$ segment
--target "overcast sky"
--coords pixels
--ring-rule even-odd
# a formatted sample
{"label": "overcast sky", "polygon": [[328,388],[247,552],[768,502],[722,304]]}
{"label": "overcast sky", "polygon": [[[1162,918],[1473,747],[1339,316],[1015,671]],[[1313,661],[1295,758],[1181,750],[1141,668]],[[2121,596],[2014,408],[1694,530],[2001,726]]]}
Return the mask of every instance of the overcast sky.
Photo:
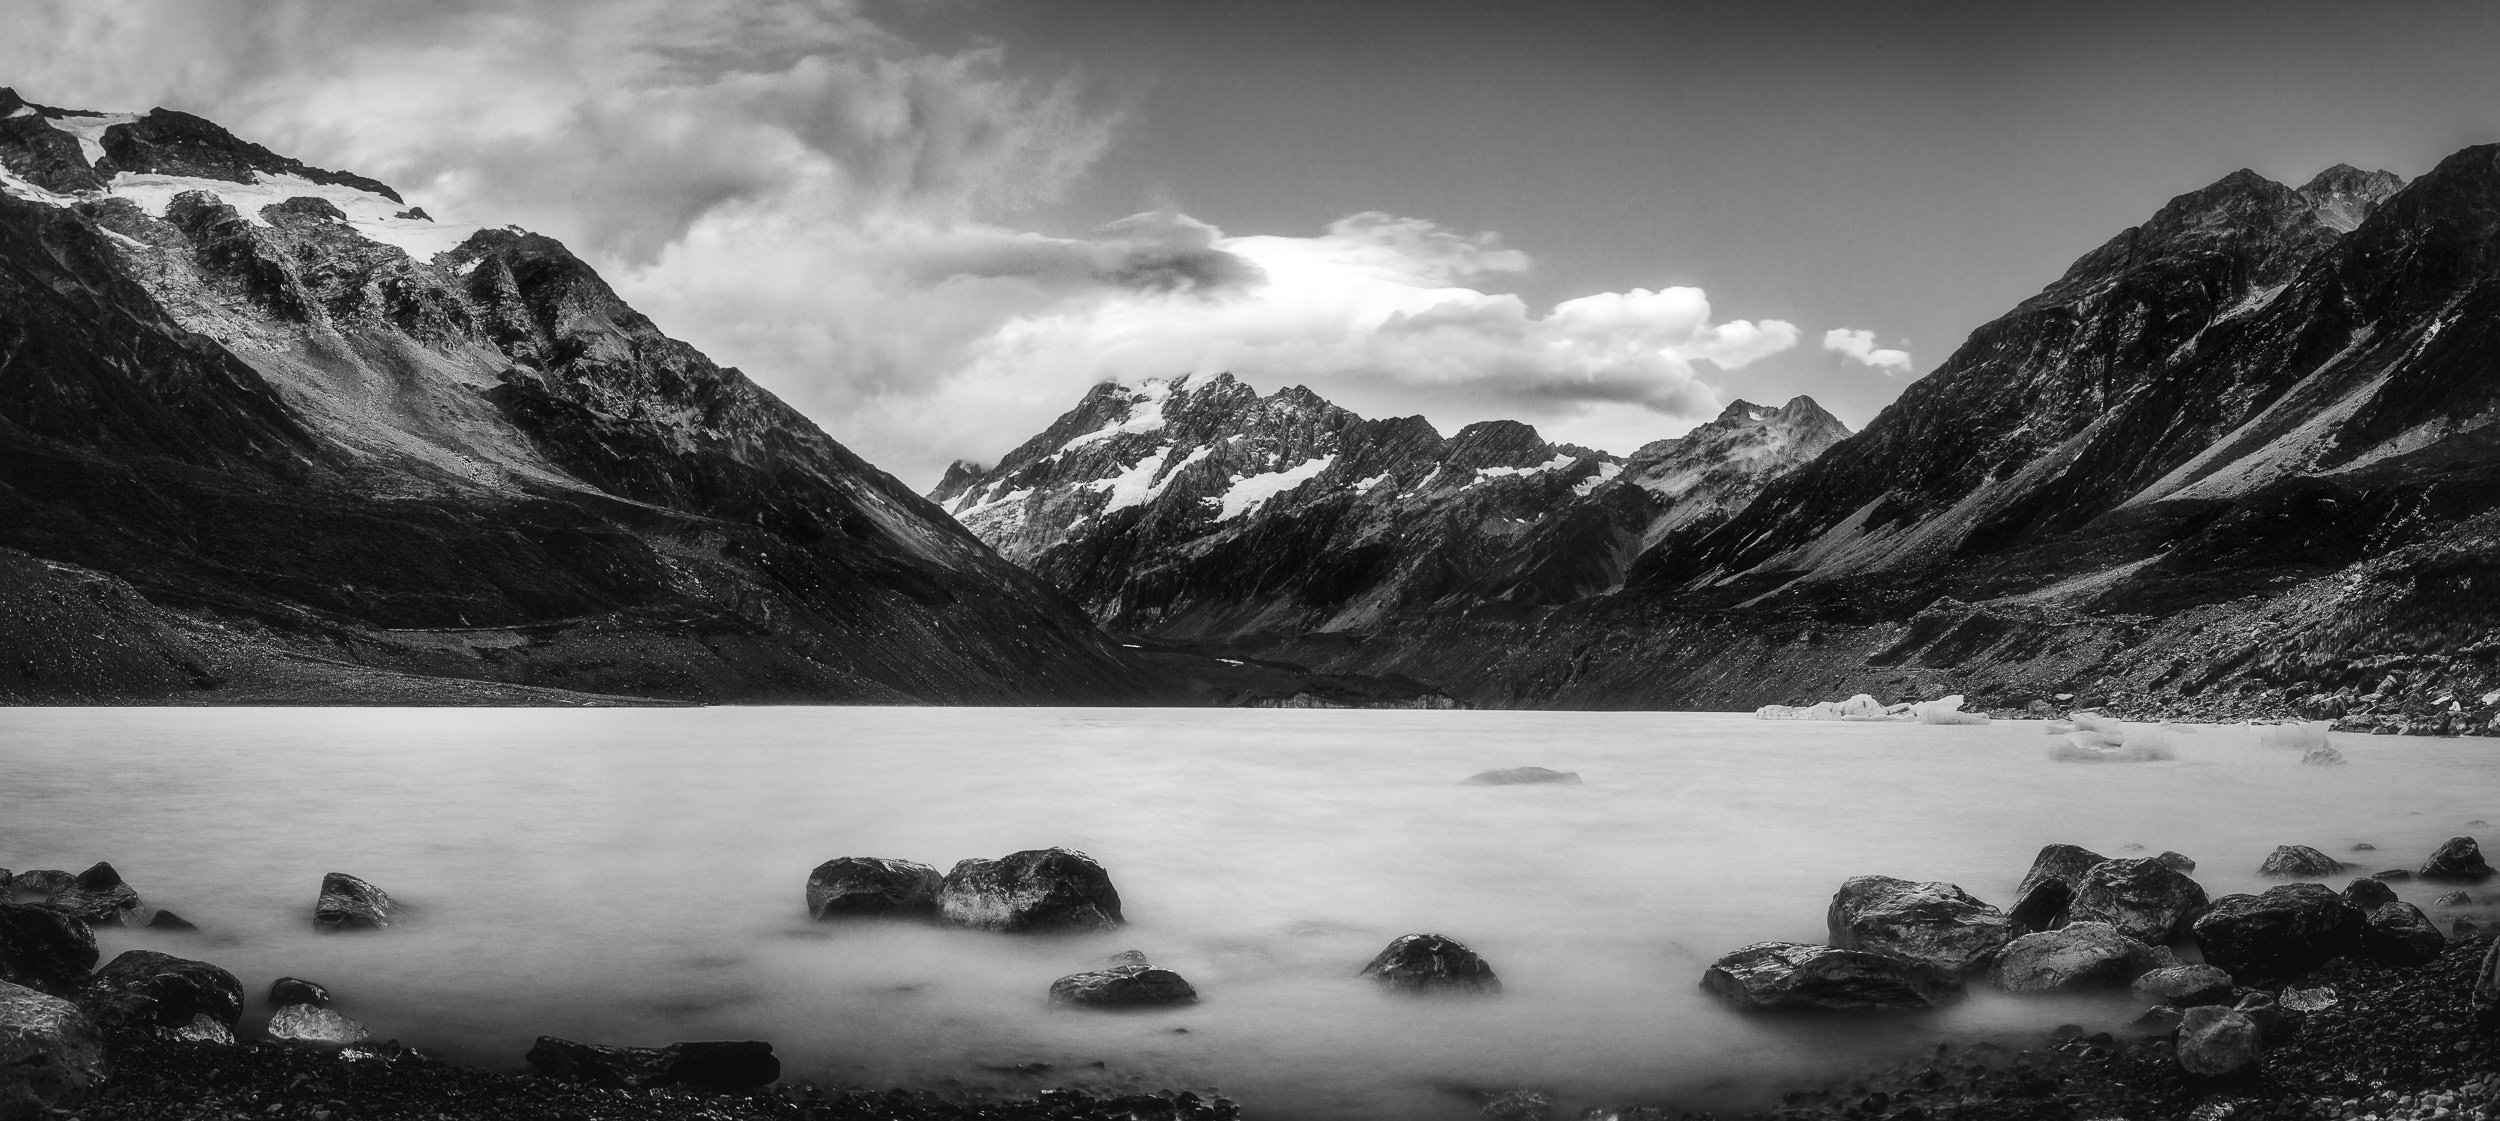
{"label": "overcast sky", "polygon": [[1443,428],[1500,416],[1618,452],[1689,427],[1738,397],[1774,404],[1802,391],[1858,427],[1983,323],[2170,198],[2244,166],[2293,184],[2338,161],[2414,176],[2460,146],[2500,139],[2500,5],[2265,2],[2127,5],[1003,0],[0,0],[0,82],[41,103],[100,109],[186,108],[306,161],[381,177],[440,217],[515,223],[564,239],[666,329],[758,378],[867,457],[921,487],[956,456],[989,461],[1038,430],[1094,381],[1229,368],[1263,390],[1298,382],[1372,416],[1422,412]]}

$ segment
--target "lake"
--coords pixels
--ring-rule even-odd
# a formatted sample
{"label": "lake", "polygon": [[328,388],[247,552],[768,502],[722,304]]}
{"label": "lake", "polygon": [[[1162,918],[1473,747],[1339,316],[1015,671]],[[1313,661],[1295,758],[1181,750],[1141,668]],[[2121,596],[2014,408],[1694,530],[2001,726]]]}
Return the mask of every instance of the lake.
{"label": "lake", "polygon": [[[2036,721],[1974,727],[1768,722],[1730,714],[1189,710],[760,708],[630,710],[0,709],[0,867],[77,869],[109,859],[146,900],[199,923],[202,934],[103,930],[104,954],[141,946],[217,962],[243,979],[256,1020],[275,976],[316,979],[375,1032],[457,1060],[512,1068],[539,1033],[620,1045],[714,1038],[771,1039],[791,1079],[1033,1092],[1048,1086],[1220,1089],[1257,1118],[1474,1117],[1477,1090],[1542,1087],[1564,1108],[1663,1100],[1698,1106],[1765,1105],[1776,1088],[1954,1040],[2035,1032],[2065,1021],[2113,1028],[2140,1010],[2123,998],[2021,999],[1987,993],[1930,1017],[1866,1021],[1735,1015],[1696,987],[1712,959],[1755,940],[1821,941],[1832,890],[1858,873],[1951,881],[2002,907],[2042,843],[2186,852],[2212,895],[2266,887],[2253,870],[2276,844],[2307,844],[2373,868],[2417,865],[2441,841],[2500,813],[2500,743],[2335,735],[2347,764],[2309,767],[2240,726],[2180,736],[2177,759],[2126,764],[2054,762]],[[910,926],[811,924],[802,893],[811,867],[843,854],[908,858],[937,866],[1056,844],[1088,851],[1111,871],[1131,925],[1111,935],[1037,939]],[[1492,1000],[1396,999],[1354,977],[1391,938],[1437,931],[1476,948],[1506,984]],[[1047,985],[1132,947],[1191,980],[1202,1004],[1127,1015],[1050,1008]],[[416,910],[409,925],[374,935],[317,936],[309,916],[323,873],[368,878]],[[1523,764],[1580,772],[1582,786],[1464,786],[1472,772]]]}

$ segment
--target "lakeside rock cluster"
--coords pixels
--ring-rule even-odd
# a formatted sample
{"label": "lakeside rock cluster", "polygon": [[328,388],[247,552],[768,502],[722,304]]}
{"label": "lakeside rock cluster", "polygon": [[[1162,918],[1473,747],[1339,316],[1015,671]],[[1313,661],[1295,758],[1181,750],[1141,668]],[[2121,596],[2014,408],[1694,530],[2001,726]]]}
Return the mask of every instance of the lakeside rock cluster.
{"label": "lakeside rock cluster", "polygon": [[[2396,898],[2387,879],[2481,882],[2494,875],[2472,836],[2445,842],[2414,871],[2395,869],[2354,880],[2343,890],[2305,881],[2212,900],[2190,875],[2196,862],[2181,854],[2111,859],[2070,844],[2043,846],[2020,883],[2010,912],[1991,906],[1952,884],[1862,875],[1843,882],[1827,911],[1828,945],[1766,941],[1723,956],[1704,973],[1704,986],[1744,1010],[1916,1011],[1951,1003],[1980,981],[2012,994],[2126,989],[2149,1006],[2135,1027],[2163,1039],[2180,1072],[2193,1078],[2222,1078],[2252,1072],[2300,1014],[2336,1003],[2333,989],[2301,989],[2292,982],[2346,960],[2404,969],[2440,961],[2451,940],[2420,908]],[[2331,876],[2350,867],[2312,848],[2286,844],[2259,867],[2260,874],[2289,877]],[[2474,998],[2482,1015],[2500,1014],[2500,950],[2482,962]]]}

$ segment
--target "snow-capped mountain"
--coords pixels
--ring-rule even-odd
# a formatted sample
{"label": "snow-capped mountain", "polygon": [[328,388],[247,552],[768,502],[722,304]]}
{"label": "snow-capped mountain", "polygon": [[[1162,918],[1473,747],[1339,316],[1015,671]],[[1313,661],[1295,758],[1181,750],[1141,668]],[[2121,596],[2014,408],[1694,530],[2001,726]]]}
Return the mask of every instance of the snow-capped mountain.
{"label": "snow-capped mountain", "polygon": [[1712,422],[1624,457],[1544,440],[1528,425],[1503,421],[1474,423],[1445,439],[1420,417],[1367,420],[1296,386],[1263,397],[1227,373],[1126,385],[1100,384],[1048,428],[987,470],[959,463],[930,495],[985,541],[1079,599],[1095,617],[1116,628],[1168,638],[1361,630],[1418,613],[1484,604],[1530,607],[1578,600],[1619,586],[1627,561],[1670,531],[1712,524],[1848,433],[1843,425],[1802,396],[1775,410],[1738,401]]}
{"label": "snow-capped mountain", "polygon": [[1156,696],[1167,675],[1105,639],[1074,606],[740,374],[665,336],[556,241],[514,229],[440,225],[378,181],[304,165],[171,109],[120,115],[45,108],[0,89],[0,570],[0,646],[27,655],[0,678],[0,698],[514,699],[533,687],[691,699],[1114,701]]}

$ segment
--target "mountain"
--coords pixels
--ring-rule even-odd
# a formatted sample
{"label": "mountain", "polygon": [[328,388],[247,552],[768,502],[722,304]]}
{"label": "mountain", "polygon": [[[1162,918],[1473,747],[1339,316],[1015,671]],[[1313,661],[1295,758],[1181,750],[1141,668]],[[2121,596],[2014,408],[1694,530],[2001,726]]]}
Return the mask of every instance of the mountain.
{"label": "mountain", "polygon": [[664,334],[555,240],[514,229],[439,224],[374,179],[302,165],[186,113],[106,114],[38,106],[0,89],[0,570],[1,700],[581,700],[587,698],[1104,703],[1163,695],[1171,675],[1101,635],[1075,606],[749,380]]}
{"label": "mountain", "polygon": [[1544,440],[1528,425],[1503,420],[1471,424],[1446,439],[1421,417],[1367,420],[1296,386],[1263,397],[1227,373],[1126,385],[1100,384],[1044,431],[986,470],[959,463],[930,495],[999,552],[1069,593],[1107,627],[1165,641],[1232,641],[1246,636],[1361,633],[1398,619],[1477,607],[1517,612],[1584,599],[1620,586],[1628,563],[1662,536],[1714,526],[1752,499],[1765,483],[1795,469],[1848,433],[1808,397],[1775,409],[1740,402],[1682,437],[1654,442],[1626,457]]}
{"label": "mountain", "polygon": [[1349,645],[1270,648],[1330,668],[1415,674],[1480,703],[1742,708],[1867,691],[1889,696],[1955,691],[1999,707],[2059,699],[2145,710],[2338,718],[2354,729],[2500,730],[2500,349],[2500,146],[2462,150],[2414,182],[2340,166],[2295,189],[2242,170],[2182,197],[2085,256],[2038,294],[1986,326],[1870,423],[1724,520],[1672,530],[1631,564],[1624,590],[1516,623],[1446,616],[1407,619]]}

